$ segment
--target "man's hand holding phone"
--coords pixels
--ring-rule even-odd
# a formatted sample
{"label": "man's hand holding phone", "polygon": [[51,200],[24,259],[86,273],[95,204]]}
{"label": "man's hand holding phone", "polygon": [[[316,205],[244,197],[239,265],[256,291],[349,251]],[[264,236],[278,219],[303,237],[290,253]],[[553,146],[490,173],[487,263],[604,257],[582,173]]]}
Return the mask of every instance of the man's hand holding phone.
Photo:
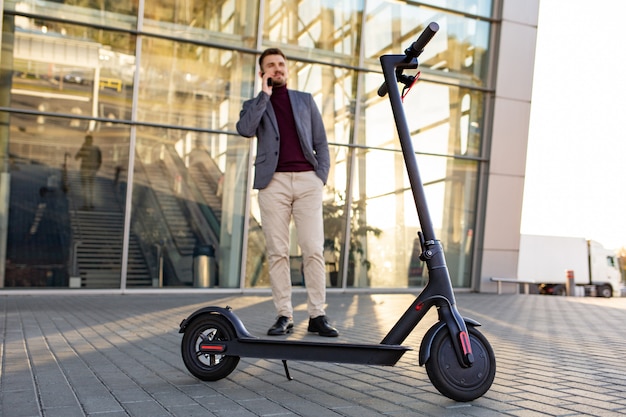
{"label": "man's hand holding phone", "polygon": [[272,78],[268,76],[264,73],[262,73],[263,80],[262,83],[262,91],[271,96],[272,94],[273,89],[273,85]]}

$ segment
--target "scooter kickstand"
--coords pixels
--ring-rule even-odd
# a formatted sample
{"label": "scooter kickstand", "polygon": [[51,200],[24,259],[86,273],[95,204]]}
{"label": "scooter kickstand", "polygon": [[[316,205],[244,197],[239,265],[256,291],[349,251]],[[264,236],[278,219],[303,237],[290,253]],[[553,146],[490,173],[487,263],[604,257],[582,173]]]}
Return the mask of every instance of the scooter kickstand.
{"label": "scooter kickstand", "polygon": [[287,360],[282,360],[282,361],[284,368],[286,376],[286,377],[289,381],[293,380],[293,379],[290,374],[287,363]]}

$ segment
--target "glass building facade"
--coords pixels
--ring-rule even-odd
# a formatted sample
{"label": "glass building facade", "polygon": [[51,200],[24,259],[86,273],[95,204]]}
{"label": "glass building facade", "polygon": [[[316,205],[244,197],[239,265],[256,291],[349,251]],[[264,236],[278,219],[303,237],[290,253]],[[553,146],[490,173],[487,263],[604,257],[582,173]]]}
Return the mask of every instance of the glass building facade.
{"label": "glass building facade", "polygon": [[[477,224],[481,175],[488,158],[493,42],[497,25],[491,0],[440,0],[424,1],[366,0],[325,1],[247,0],[190,1],[174,0],[134,0],[127,3],[107,0],[3,0],[0,71],[0,289],[44,288],[129,289],[154,288],[268,288],[269,283],[262,227],[255,190],[250,189],[256,141],[240,137],[234,128],[243,102],[259,93],[258,55],[266,47],[280,47],[287,55],[290,68],[289,88],[311,92],[321,111],[330,144],[331,168],[324,201],[325,251],[328,288],[403,288],[423,286],[429,277],[418,256],[417,233],[420,227],[388,99],[376,94],[383,79],[378,57],[403,52],[432,20],[441,28],[420,57],[420,80],[403,101],[435,230],[444,247],[454,287],[471,289]],[[296,239],[290,252],[293,285],[304,285]],[[80,151],[87,136],[93,137],[93,147]]]}

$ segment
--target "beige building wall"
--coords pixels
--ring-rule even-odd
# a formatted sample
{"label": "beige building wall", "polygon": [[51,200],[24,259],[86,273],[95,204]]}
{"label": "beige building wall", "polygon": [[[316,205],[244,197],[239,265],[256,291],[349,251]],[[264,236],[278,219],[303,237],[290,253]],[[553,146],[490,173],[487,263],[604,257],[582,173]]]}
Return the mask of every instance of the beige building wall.
{"label": "beige building wall", "polygon": [[[528,137],[539,6],[539,0],[504,0],[502,7],[502,24],[497,53],[497,57],[492,139],[489,158],[488,185],[485,206],[484,229],[479,292],[496,292],[496,284],[490,281],[490,277],[504,277],[515,278],[517,273],[522,205]],[[515,291],[516,286],[504,286],[504,290]]]}

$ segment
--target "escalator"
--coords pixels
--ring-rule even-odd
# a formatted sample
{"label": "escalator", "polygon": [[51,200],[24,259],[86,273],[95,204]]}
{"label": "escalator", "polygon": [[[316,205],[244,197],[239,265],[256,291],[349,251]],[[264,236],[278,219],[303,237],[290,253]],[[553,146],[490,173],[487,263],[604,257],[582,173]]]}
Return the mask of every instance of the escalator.
{"label": "escalator", "polygon": [[[198,190],[202,201],[209,212],[206,217],[212,226],[212,218],[216,219],[218,226],[212,229],[216,236],[220,236],[220,227],[222,219],[222,187],[224,175],[208,152],[202,149],[194,149],[189,155],[189,167],[188,171],[190,181]],[[248,228],[248,235],[247,262],[245,274],[248,280],[246,285],[253,286],[264,286],[269,285],[266,259],[265,242],[260,223],[254,216],[250,216]]]}
{"label": "escalator", "polygon": [[[212,200],[211,207],[204,199],[209,197],[206,190],[204,197],[182,160],[171,146],[159,144],[150,147],[144,142],[137,154],[133,203],[133,231],[140,237],[143,248],[156,248],[157,257],[151,259],[162,286],[189,286],[194,285],[193,259],[199,248],[210,247],[213,252],[219,250],[219,234],[221,207],[221,200]],[[210,183],[201,171],[196,177],[198,184]]]}

